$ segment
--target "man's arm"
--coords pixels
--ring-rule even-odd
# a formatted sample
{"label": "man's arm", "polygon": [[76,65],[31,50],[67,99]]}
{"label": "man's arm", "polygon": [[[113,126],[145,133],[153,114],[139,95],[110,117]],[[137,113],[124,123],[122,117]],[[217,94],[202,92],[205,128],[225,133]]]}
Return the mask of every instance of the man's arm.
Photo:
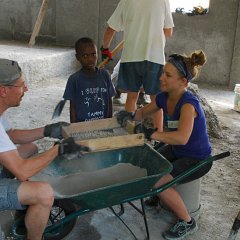
{"label": "man's arm", "polygon": [[108,26],[106,29],[104,34],[102,47],[106,49],[109,48],[113,38],[116,32],[115,30]]}
{"label": "man's arm", "polygon": [[78,153],[81,157],[83,152],[88,152],[92,150],[89,147],[83,146],[75,143],[74,138],[70,137],[65,139],[52,147],[52,148],[43,153],[24,159],[20,156],[18,151],[14,149],[9,151],[0,152],[0,163],[6,168],[15,176],[21,181],[25,181],[29,178],[45,168],[59,155],[62,155],[72,153]]}
{"label": "man's arm", "polygon": [[62,139],[62,128],[63,126],[67,126],[70,124],[66,122],[58,122],[56,123],[52,123],[40,128],[30,129],[23,130],[21,129],[11,129],[7,131],[7,133],[12,142],[16,144],[22,144],[29,143],[42,138],[44,137],[48,137]]}
{"label": "man's arm", "polygon": [[0,153],[0,163],[5,167],[15,176],[21,181],[25,181],[29,178],[49,165],[55,158],[58,154],[58,151],[59,145],[56,145],[52,147],[52,148],[45,152],[38,155],[36,155],[27,159],[22,159],[17,150],[13,150],[5,152]]}
{"label": "man's arm", "polygon": [[36,140],[40,139],[44,137],[44,127],[42,127],[40,128],[23,130],[15,129],[11,129],[7,131],[7,133],[14,144],[23,144],[35,141]]}
{"label": "man's arm", "polygon": [[171,37],[172,37],[173,32],[173,28],[164,28],[164,30],[163,28],[164,34],[166,38]]}

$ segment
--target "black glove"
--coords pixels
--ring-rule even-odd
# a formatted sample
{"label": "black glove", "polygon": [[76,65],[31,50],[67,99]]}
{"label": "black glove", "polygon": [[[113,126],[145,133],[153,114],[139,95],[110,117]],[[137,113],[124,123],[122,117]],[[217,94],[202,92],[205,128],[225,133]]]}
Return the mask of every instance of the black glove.
{"label": "black glove", "polygon": [[112,54],[110,50],[108,49],[110,48],[104,48],[102,47],[100,48],[102,57],[102,61],[108,58],[110,60],[112,60]]}
{"label": "black glove", "polygon": [[117,120],[119,124],[123,127],[126,127],[127,121],[128,120],[132,121],[135,115],[135,112],[120,111],[116,116],[117,116]]}
{"label": "black glove", "polygon": [[155,128],[146,128],[143,124],[142,126],[142,132],[144,133],[145,137],[147,140],[151,140],[151,137],[153,133],[157,131],[157,128],[153,129]]}
{"label": "black glove", "polygon": [[141,123],[140,123],[136,124],[136,126],[134,128],[134,132],[135,134],[142,133],[143,133],[142,126],[144,125]]}
{"label": "black glove", "polygon": [[65,122],[60,122],[51,124],[45,126],[44,131],[44,137],[48,137],[61,139],[63,138],[62,135],[62,126],[66,126],[70,125],[69,123]]}
{"label": "black glove", "polygon": [[58,154],[61,155],[72,153],[76,153],[77,152],[81,154],[82,150],[83,151],[89,152],[90,150],[90,148],[85,146],[80,145],[75,143],[74,139],[72,137],[68,137],[70,138],[65,139],[57,144],[59,144]]}

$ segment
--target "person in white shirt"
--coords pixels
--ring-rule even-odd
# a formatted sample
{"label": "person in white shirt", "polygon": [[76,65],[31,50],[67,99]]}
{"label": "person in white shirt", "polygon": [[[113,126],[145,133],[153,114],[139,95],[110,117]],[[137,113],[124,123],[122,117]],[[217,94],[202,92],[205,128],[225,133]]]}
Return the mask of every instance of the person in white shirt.
{"label": "person in white shirt", "polygon": [[0,59],[0,165],[12,176],[6,176],[4,172],[0,172],[0,194],[1,198],[0,205],[0,211],[5,210],[14,210],[12,209],[22,210],[27,208],[25,219],[25,223],[27,231],[27,240],[39,240],[43,239],[43,233],[48,221],[49,215],[54,199],[54,194],[53,190],[49,184],[45,182],[33,182],[27,180],[46,167],[59,155],[73,152],[84,151],[88,151],[89,149],[76,144],[72,138],[63,140],[45,152],[37,155],[37,148],[33,141],[45,137],[62,138],[61,133],[61,127],[67,123],[58,123],[50,124],[40,128],[23,130],[12,129],[5,118],[4,113],[8,108],[19,106],[24,93],[28,90],[20,67],[17,62],[6,59]]}
{"label": "person in white shirt", "polygon": [[[107,56],[111,59],[111,54],[109,47],[116,32],[123,31],[124,35],[123,37],[124,43],[121,59],[118,81],[116,88],[123,92],[127,92],[127,98],[125,106],[126,111],[133,112],[137,109],[137,102],[139,91],[142,86],[146,94],[150,95],[151,101],[155,100],[156,94],[160,92],[160,87],[159,80],[165,60],[165,56],[164,52],[166,37],[171,37],[172,35],[174,25],[169,4],[169,0],[153,0],[149,1],[143,0],[120,0],[119,4],[110,18],[107,23],[108,25],[104,33],[102,47],[101,46],[102,57]],[[158,128],[158,131],[162,131],[162,113],[161,110],[153,115],[153,123],[155,128]]]}

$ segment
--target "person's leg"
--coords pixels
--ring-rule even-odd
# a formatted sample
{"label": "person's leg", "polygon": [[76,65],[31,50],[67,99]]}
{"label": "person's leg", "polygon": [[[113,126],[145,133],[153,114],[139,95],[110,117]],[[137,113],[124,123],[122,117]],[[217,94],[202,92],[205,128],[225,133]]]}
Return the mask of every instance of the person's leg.
{"label": "person's leg", "polygon": [[[158,194],[158,196],[163,203],[171,210],[173,211],[178,218],[187,222],[191,221],[191,218],[185,205],[180,195],[174,188],[171,187]],[[166,183],[170,182],[173,178],[170,174],[168,174],[160,179],[155,185],[154,188],[158,188]]]}
{"label": "person's leg", "polygon": [[122,92],[120,90],[116,89],[116,94],[113,98],[113,103],[116,104],[120,105],[124,105],[124,99],[123,99],[121,94]]}
{"label": "person's leg", "polygon": [[121,98],[121,93],[117,88],[116,91],[116,96],[115,94],[114,98]]}
{"label": "person's leg", "polygon": [[26,144],[22,144],[17,147],[19,154],[23,159],[25,159],[38,153],[38,148],[36,144],[32,143],[28,143]]}
{"label": "person's leg", "polygon": [[[145,71],[144,72],[143,87],[145,91],[145,94],[149,94],[151,99],[151,102],[155,102],[156,95],[159,93],[160,93],[160,83],[159,79],[162,72],[163,65],[147,61],[144,62],[144,67]],[[154,128],[157,128],[159,132],[162,132],[163,130],[163,114],[162,110],[159,110],[159,111],[153,114],[153,124]]]}
{"label": "person's leg", "polygon": [[151,101],[150,97],[147,93],[146,95],[145,92],[143,88],[141,88],[139,92],[138,101],[137,99],[137,104],[141,106],[141,105],[144,106],[147,104],[149,104]]}
{"label": "person's leg", "polygon": [[[169,145],[165,145],[156,150],[169,161],[171,162],[175,160],[176,158],[172,151],[172,147]],[[159,206],[160,205],[160,201],[158,195],[154,195],[154,196],[147,198],[144,202],[146,208],[149,209],[155,208]],[[155,183],[158,184],[158,183],[159,182]]]}
{"label": "person's leg", "polygon": [[[159,199],[171,210],[173,211],[179,220],[170,229],[163,233],[163,237],[168,240],[173,239],[181,239],[184,237],[197,231],[198,227],[194,219],[190,215],[184,203],[182,198],[178,192],[172,187],[171,187],[158,194]],[[173,171],[169,174],[163,177],[155,184],[154,188],[158,188],[166,183],[170,182],[174,178],[197,163],[199,160],[189,158],[185,158],[175,159],[175,158],[170,146],[167,146],[162,148],[159,152],[169,156],[169,160],[173,163]],[[194,174],[192,174],[196,176],[190,176],[190,180],[191,179],[199,176]]]}
{"label": "person's leg", "polygon": [[48,183],[40,182],[27,182],[22,182],[18,190],[18,199],[22,205],[28,205],[27,212],[25,218],[25,223],[27,230],[27,240],[41,240],[46,226],[47,224],[51,208],[53,204],[54,198],[54,193],[51,187]]}
{"label": "person's leg", "polygon": [[138,97],[138,92],[128,92],[127,95],[127,97],[125,105],[125,110],[129,112],[135,112],[137,108],[137,105],[136,105]]}
{"label": "person's leg", "polygon": [[116,87],[122,91],[127,93],[127,96],[125,106],[125,110],[130,112],[134,112],[137,108],[137,102],[139,91],[142,85],[141,78],[142,78],[138,72],[139,69],[142,69],[143,63],[144,62],[128,62],[126,63],[121,63],[120,65],[118,82]]}

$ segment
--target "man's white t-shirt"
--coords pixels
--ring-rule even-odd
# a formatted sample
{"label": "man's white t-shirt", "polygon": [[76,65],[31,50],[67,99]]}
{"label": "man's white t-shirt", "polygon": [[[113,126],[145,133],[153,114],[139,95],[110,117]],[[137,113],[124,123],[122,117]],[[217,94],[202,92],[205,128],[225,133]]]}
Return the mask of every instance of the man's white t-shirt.
{"label": "man's white t-shirt", "polygon": [[171,10],[170,9],[169,0],[121,0],[118,5],[113,14],[109,19],[107,23],[113,29],[118,32],[123,30],[124,34],[124,46],[121,58],[121,62],[134,62],[147,60],[152,62],[157,63],[164,65],[165,63],[165,57],[164,53],[165,43],[166,39],[163,30],[165,28],[170,28],[174,27]]}
{"label": "man's white t-shirt", "polygon": [[4,116],[5,115],[1,115],[0,118],[0,153],[3,152],[9,151],[11,150],[15,150],[16,148],[15,144],[11,141],[7,133],[5,132],[10,129],[12,129],[11,128],[7,120]]}

